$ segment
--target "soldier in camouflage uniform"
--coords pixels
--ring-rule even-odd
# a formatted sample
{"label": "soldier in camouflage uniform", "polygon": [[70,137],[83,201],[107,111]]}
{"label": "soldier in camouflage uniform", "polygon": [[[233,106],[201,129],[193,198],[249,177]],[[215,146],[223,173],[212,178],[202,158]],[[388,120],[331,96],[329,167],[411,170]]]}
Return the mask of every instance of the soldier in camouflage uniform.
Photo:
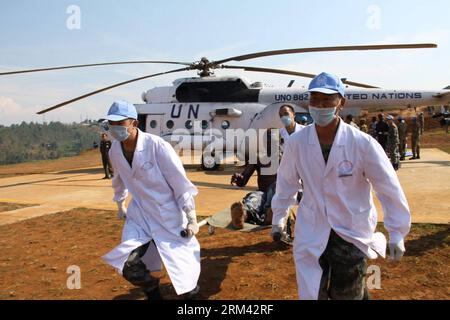
{"label": "soldier in camouflage uniform", "polygon": [[404,119],[400,116],[398,118],[398,126],[399,142],[399,146],[400,160],[405,160],[406,147],[407,135],[407,125]]}
{"label": "soldier in camouflage uniform", "polygon": [[392,164],[395,170],[399,170],[399,136],[398,129],[394,122],[394,118],[391,114],[387,118],[389,127],[387,145],[387,152],[390,158]]}
{"label": "soldier in camouflage uniform", "polygon": [[413,157],[409,160],[420,159],[420,135],[421,137],[420,130],[420,126],[418,122],[416,117],[412,117],[412,130],[411,137],[412,149]]}
{"label": "soldier in camouflage uniform", "polygon": [[361,118],[359,123],[359,127],[361,131],[367,134],[369,134],[369,129],[366,123],[366,119],[365,118]]}
{"label": "soldier in camouflage uniform", "polygon": [[111,179],[111,178],[113,174],[113,170],[109,156],[109,151],[111,147],[111,142],[108,138],[107,134],[102,132],[101,136],[100,147],[100,151],[102,159],[103,168],[105,173],[105,177],[102,179]]}
{"label": "soldier in camouflage uniform", "polygon": [[424,113],[422,112],[420,112],[418,117],[418,121],[420,130],[420,135],[423,135],[424,127]]}

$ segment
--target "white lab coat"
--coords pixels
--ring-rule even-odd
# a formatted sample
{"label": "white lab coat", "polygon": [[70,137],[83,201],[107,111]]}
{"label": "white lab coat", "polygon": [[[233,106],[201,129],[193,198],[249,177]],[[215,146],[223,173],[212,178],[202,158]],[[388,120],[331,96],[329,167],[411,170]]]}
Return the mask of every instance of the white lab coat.
{"label": "white lab coat", "polygon": [[183,210],[188,211],[195,208],[193,198],[198,192],[196,187],[188,180],[180,159],[171,146],[161,138],[151,134],[145,133],[139,130],[137,143],[131,168],[123,154],[120,142],[114,141],[109,153],[114,170],[112,184],[114,191],[114,201],[124,200],[130,191],[132,198],[127,210],[127,217],[123,230],[121,244],[103,257],[105,261],[117,269],[120,274],[131,251],[153,239],[156,246],[152,244],[143,259],[150,271],[161,270],[162,261],[178,295],[191,291],[196,287],[200,272],[200,245],[195,237],[187,238],[180,237],[180,231],[187,226],[187,218]]}
{"label": "white lab coat", "polygon": [[277,183],[276,194],[272,200],[273,224],[277,225],[281,223],[288,207],[295,203],[295,195],[299,187],[299,178],[303,181],[303,197],[298,209],[295,227],[295,239],[293,248],[299,294],[299,299],[317,299],[322,272],[319,259],[326,247],[332,229],[345,240],[352,243],[373,260],[378,254],[385,258],[386,239],[382,233],[374,233],[377,222],[377,213],[371,193],[371,184],[374,189],[382,205],[384,214],[384,224],[388,231],[392,241],[396,242],[404,238],[410,229],[410,214],[407,201],[395,171],[380,144],[370,136],[348,125],[341,118],[327,164],[325,164],[318,138],[315,125],[308,126],[303,130],[290,136],[277,175]]}
{"label": "white lab coat", "polygon": [[[279,131],[281,136],[283,140],[283,144],[281,146],[281,150],[284,151],[284,147],[289,139],[290,135],[285,127],[282,127]],[[297,123],[295,123],[295,126],[293,134],[306,127],[303,125],[301,125]]]}

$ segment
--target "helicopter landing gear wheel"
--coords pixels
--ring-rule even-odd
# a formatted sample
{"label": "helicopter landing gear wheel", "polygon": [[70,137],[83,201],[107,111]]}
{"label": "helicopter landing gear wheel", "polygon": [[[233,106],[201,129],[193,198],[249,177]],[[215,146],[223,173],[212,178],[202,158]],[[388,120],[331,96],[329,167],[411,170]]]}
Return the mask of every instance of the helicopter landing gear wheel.
{"label": "helicopter landing gear wheel", "polygon": [[205,155],[205,154],[202,156],[201,165],[202,170],[209,171],[215,171],[219,169],[220,165],[220,163],[213,154]]}

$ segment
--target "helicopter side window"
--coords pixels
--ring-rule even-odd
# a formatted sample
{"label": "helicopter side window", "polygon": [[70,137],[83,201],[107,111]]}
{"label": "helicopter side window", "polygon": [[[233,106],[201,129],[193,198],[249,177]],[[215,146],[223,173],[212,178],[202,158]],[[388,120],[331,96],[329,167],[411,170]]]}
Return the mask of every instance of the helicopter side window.
{"label": "helicopter side window", "polygon": [[166,123],[166,125],[168,129],[172,129],[174,126],[174,122],[172,120],[168,120]]}
{"label": "helicopter side window", "polygon": [[258,102],[259,89],[250,89],[239,79],[232,81],[213,81],[191,82],[182,83],[176,90],[176,97],[179,102]]}
{"label": "helicopter side window", "polygon": [[221,125],[222,129],[226,130],[227,129],[230,127],[230,122],[228,120],[224,120]]}
{"label": "helicopter side window", "polygon": [[301,123],[302,122],[301,119],[302,117],[306,117],[307,121],[306,124],[308,125],[314,122],[313,121],[313,120],[309,113],[297,112],[296,112],[295,116],[295,120],[297,123]]}
{"label": "helicopter side window", "polygon": [[157,124],[157,121],[156,120],[152,120],[150,123],[150,126],[152,129],[156,128]]}
{"label": "helicopter side window", "polygon": [[193,125],[193,124],[192,120],[187,120],[185,123],[185,127],[188,129],[192,129]]}
{"label": "helicopter side window", "polygon": [[204,129],[204,130],[208,128],[208,121],[206,120],[202,120],[201,125],[202,129]]}

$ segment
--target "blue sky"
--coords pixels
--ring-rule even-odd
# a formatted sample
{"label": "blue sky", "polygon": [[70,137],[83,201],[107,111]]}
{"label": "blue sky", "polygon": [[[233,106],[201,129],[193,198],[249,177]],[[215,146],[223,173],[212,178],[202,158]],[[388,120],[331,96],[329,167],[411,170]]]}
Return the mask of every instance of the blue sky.
{"label": "blue sky", "polygon": [[[0,0],[0,71],[70,64],[142,59],[166,59],[190,62],[205,56],[213,60],[235,55],[274,49],[339,45],[387,43],[434,42],[439,45],[439,49],[410,50],[375,52],[316,53],[265,58],[246,61],[244,65],[284,68],[312,73],[328,71],[355,81],[369,83],[386,88],[439,89],[450,84],[450,1],[373,1],[349,0],[318,2],[295,0],[261,1],[252,0],[130,1],[68,1],[34,0],[12,1]],[[23,121],[79,121],[81,117],[100,118],[114,100],[121,98],[138,103],[142,92],[155,86],[169,85],[176,78],[195,75],[194,71],[147,80],[102,93],[48,114],[44,117],[35,115],[35,111],[100,87],[132,78],[174,68],[169,65],[130,65],[71,70],[0,77],[0,124],[7,125]],[[249,73],[244,73],[249,79],[284,87],[292,77]],[[66,9],[75,4],[80,10],[80,29],[69,30],[66,24],[71,15]],[[217,75],[244,75],[241,71],[217,71]],[[297,78],[295,86],[307,85],[308,79]]]}

